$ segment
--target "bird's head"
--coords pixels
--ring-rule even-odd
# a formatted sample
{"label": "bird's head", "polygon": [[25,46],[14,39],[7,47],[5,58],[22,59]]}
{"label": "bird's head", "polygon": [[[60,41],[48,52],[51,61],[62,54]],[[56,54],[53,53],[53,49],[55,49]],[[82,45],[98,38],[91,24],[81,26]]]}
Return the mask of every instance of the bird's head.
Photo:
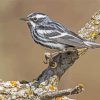
{"label": "bird's head", "polygon": [[26,21],[28,25],[34,28],[35,28],[35,26],[40,24],[45,23],[49,20],[46,20],[50,18],[45,14],[41,13],[35,13],[37,12],[29,14],[26,18],[21,18],[21,20]]}

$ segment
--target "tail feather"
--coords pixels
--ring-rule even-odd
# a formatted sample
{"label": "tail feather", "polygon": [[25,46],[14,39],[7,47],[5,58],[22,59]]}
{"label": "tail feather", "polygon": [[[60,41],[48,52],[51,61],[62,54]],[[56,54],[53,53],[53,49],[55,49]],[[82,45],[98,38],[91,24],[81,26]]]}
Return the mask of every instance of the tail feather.
{"label": "tail feather", "polygon": [[84,42],[87,46],[89,48],[100,48],[100,44],[98,43],[93,42],[89,41],[84,41]]}

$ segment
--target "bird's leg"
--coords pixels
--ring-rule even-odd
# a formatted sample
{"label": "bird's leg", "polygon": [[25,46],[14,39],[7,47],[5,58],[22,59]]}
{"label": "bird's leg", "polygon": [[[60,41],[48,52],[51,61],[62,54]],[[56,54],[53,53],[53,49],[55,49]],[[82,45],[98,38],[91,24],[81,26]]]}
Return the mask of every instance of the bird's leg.
{"label": "bird's leg", "polygon": [[44,56],[45,54],[45,59],[44,63],[47,64],[52,61],[52,58],[58,54],[60,53],[58,52],[51,53],[49,52],[45,52]]}
{"label": "bird's leg", "polygon": [[[47,64],[54,61],[53,60],[52,58],[59,54],[60,52],[61,54],[66,52],[69,51],[73,51],[70,49],[73,49],[73,47],[69,47],[64,49],[60,51],[51,52],[53,51],[50,52],[48,49],[49,52],[46,52],[44,54],[45,58],[44,63]],[[47,51],[47,48],[46,50]]]}
{"label": "bird's leg", "polygon": [[47,64],[48,64],[51,57],[52,57],[51,53],[47,52],[44,53],[45,58],[44,63]]}
{"label": "bird's leg", "polygon": [[47,52],[45,54],[45,59],[44,63],[47,64],[48,64],[52,67],[50,68],[56,68],[57,64],[54,60],[53,62],[53,57],[54,57],[58,54],[60,53],[58,52],[51,53]]}
{"label": "bird's leg", "polygon": [[44,63],[46,64],[50,63],[49,64],[53,63],[55,65],[53,61],[53,57],[54,57],[60,53],[62,53],[63,55],[63,53],[76,50],[76,49],[72,47],[67,47],[69,48],[64,49],[61,51],[57,51],[52,53],[50,52],[45,52],[44,56],[45,54],[45,59]]}
{"label": "bird's leg", "polygon": [[54,53],[47,52],[45,53],[45,57],[46,61],[49,62],[47,60],[50,60],[51,59],[60,53],[64,53],[70,51],[75,51],[77,49],[73,47],[69,47],[60,51],[52,52]]}
{"label": "bird's leg", "polygon": [[63,53],[67,51],[65,50],[61,51],[57,51],[52,53],[48,52],[45,52],[44,54],[45,58],[44,63],[47,64],[53,61],[52,58],[59,54],[59,53]]}
{"label": "bird's leg", "polygon": [[54,60],[53,58],[59,54],[59,53],[62,54],[66,53],[66,51],[69,55],[71,52],[78,50],[77,49],[73,47],[69,47],[65,49],[64,49],[61,51],[57,51],[52,53],[50,52],[45,52],[44,55],[45,57],[44,64],[49,64],[52,68],[56,68],[57,64]]}

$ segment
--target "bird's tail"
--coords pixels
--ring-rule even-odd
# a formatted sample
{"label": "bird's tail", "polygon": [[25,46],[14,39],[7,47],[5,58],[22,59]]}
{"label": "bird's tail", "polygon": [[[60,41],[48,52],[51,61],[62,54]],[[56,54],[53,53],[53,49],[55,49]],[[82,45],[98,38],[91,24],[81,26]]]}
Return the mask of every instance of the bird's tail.
{"label": "bird's tail", "polygon": [[85,45],[87,45],[88,48],[100,48],[100,44],[98,43],[93,42],[89,41],[84,41]]}

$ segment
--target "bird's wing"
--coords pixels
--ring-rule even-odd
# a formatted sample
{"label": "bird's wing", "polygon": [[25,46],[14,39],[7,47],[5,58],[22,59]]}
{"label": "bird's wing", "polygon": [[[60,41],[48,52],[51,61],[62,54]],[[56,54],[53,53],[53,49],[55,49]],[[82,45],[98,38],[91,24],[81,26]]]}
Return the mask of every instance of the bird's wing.
{"label": "bird's wing", "polygon": [[84,42],[80,39],[76,37],[75,38],[72,34],[71,36],[68,32],[64,33],[63,34],[51,37],[48,38],[50,39],[60,43],[67,45],[69,45],[77,47],[84,47],[85,46]]}
{"label": "bird's wing", "polygon": [[[44,30],[45,35],[44,33],[45,38],[47,38],[58,43],[65,44],[65,45],[69,45],[77,47],[84,47],[85,45],[83,41],[85,40],[79,36],[73,32],[72,32],[60,24],[56,22],[52,22],[47,25],[42,27],[45,27],[41,29],[45,29]],[[42,31],[43,33],[43,30]]]}

